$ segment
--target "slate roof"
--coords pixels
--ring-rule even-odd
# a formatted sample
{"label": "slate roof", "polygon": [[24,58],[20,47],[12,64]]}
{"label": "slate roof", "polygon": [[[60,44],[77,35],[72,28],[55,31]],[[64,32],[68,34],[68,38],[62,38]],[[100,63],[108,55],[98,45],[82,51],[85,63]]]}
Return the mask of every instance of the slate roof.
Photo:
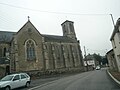
{"label": "slate roof", "polygon": [[[65,36],[52,35],[48,35],[42,34],[42,35],[44,38],[45,42],[57,42],[61,43],[59,42],[70,43],[75,43],[78,41]],[[0,42],[9,43],[10,43],[12,39],[14,34],[16,34],[16,32],[2,31],[0,31]]]}
{"label": "slate roof", "polygon": [[0,31],[0,42],[10,43],[13,37],[13,36],[16,32],[3,31]]}
{"label": "slate roof", "polygon": [[76,43],[78,41],[65,36],[61,36],[51,35],[46,35],[42,34],[42,36],[43,36],[45,41],[48,42],[57,42],[61,43],[59,42],[70,43]]}
{"label": "slate roof", "polygon": [[94,58],[94,56],[89,54],[85,57],[89,60],[93,60]]}
{"label": "slate roof", "polygon": [[106,54],[110,54],[108,53],[113,52],[113,49],[109,50]]}

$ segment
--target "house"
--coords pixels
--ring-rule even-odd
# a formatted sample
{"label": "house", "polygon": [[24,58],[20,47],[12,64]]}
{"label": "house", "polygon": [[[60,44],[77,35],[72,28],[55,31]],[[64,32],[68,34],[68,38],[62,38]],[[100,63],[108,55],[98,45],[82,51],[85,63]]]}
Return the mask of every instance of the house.
{"label": "house", "polygon": [[14,32],[2,31],[0,33],[0,42],[1,40],[0,47],[1,52],[0,55],[2,57],[9,57],[10,59],[10,72],[36,71],[55,70],[59,70],[69,68],[76,68],[81,69],[83,66],[82,52],[80,46],[79,40],[77,40],[76,34],[74,28],[73,22],[71,21],[66,20],[65,22],[61,24],[63,32],[63,36],[41,34],[31,22],[29,19],[28,20],[21,28],[18,32]]}
{"label": "house", "polygon": [[120,17],[117,21],[115,26],[111,37],[110,40],[112,44],[113,50],[115,57],[115,58],[117,65],[119,73],[120,71]]}
{"label": "house", "polygon": [[96,62],[94,56],[90,54],[88,54],[84,60],[84,66],[89,70],[93,70],[96,66]]}
{"label": "house", "polygon": [[110,70],[117,71],[118,70],[117,65],[115,58],[114,52],[112,48],[111,50],[106,53],[107,59],[108,59],[109,67]]}

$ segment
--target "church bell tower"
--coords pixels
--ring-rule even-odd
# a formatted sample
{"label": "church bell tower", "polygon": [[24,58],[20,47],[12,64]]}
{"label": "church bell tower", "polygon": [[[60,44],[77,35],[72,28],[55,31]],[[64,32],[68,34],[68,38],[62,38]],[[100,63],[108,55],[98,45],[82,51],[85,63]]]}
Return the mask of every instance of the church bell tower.
{"label": "church bell tower", "polygon": [[73,39],[76,39],[76,33],[75,35],[74,24],[73,26],[74,22],[66,20],[66,21],[61,24],[63,32],[63,36],[66,36]]}

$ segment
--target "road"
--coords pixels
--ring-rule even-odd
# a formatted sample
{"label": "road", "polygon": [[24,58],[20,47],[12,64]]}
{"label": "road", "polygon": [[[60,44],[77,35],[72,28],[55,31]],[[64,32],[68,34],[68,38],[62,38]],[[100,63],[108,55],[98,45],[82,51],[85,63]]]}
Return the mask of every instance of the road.
{"label": "road", "polygon": [[120,89],[110,78],[107,74],[105,69],[101,69],[103,70],[98,70],[87,72],[80,74],[75,75],[66,77],[53,81],[52,81],[48,83],[43,84],[36,87],[31,88],[28,90],[120,90]]}

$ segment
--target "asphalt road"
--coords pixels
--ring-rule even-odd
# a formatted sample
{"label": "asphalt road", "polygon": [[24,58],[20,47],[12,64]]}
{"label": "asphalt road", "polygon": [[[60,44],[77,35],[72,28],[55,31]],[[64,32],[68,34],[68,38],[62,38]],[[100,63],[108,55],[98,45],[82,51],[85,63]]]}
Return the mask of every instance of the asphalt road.
{"label": "asphalt road", "polygon": [[80,74],[75,75],[62,78],[51,82],[40,85],[36,87],[31,88],[28,90],[120,90],[120,89],[110,78],[107,74],[105,69],[101,69],[103,70],[99,70],[87,72]]}
{"label": "asphalt road", "polygon": [[12,90],[27,90],[34,87],[45,84],[46,83],[56,80],[57,80],[64,77],[69,76],[71,75],[58,75],[58,76],[44,77],[42,77],[39,79],[32,80],[29,88],[25,87],[22,87],[14,89]]}

